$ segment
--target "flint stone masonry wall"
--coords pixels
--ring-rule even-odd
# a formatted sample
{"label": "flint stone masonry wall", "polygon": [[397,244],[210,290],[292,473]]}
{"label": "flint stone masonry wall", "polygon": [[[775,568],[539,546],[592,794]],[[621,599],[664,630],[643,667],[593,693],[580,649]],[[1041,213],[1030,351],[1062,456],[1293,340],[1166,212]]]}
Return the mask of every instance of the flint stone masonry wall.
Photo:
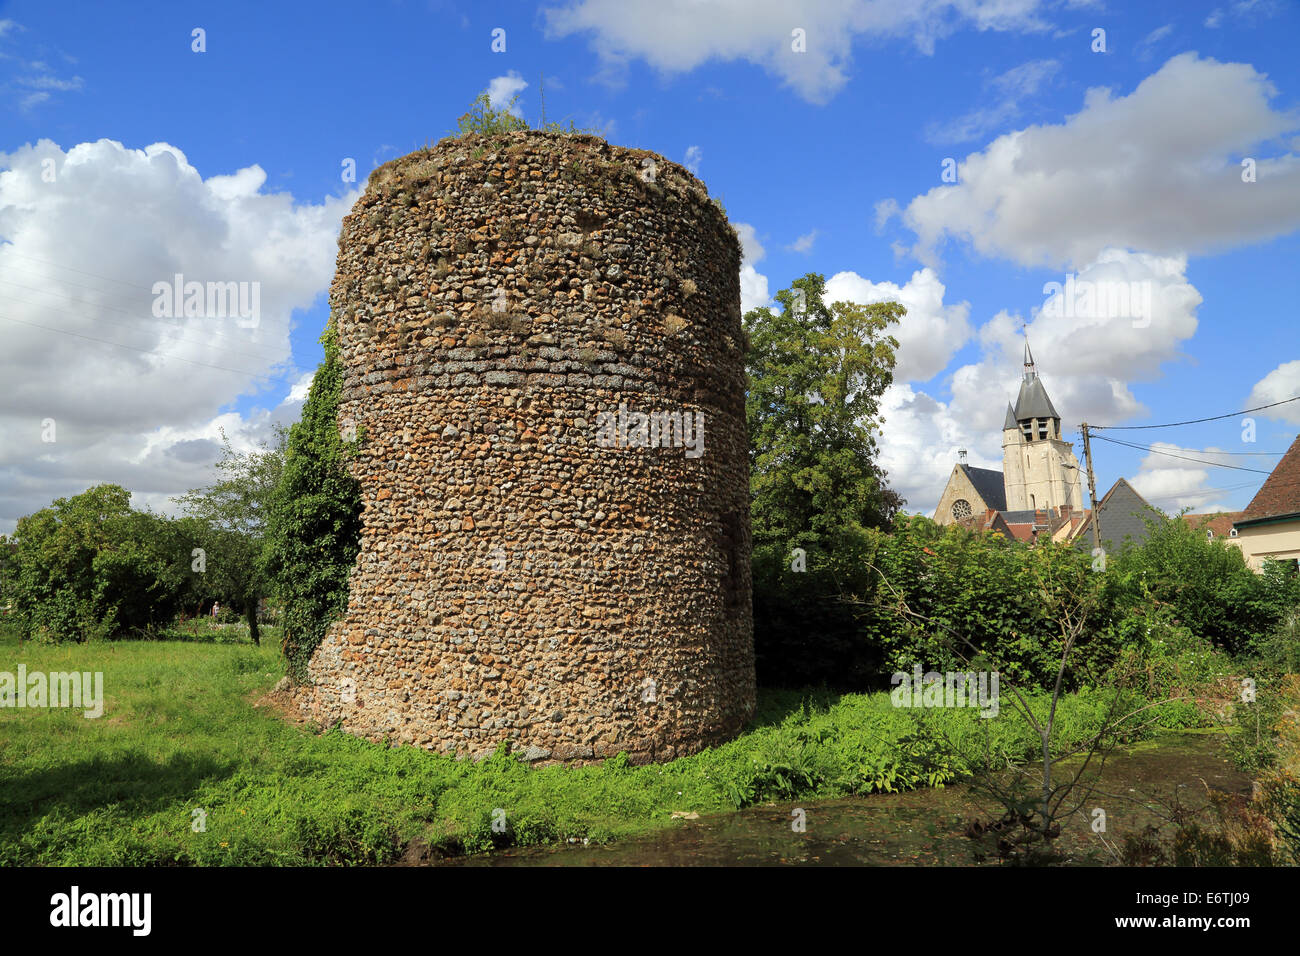
{"label": "flint stone masonry wall", "polygon": [[[343,225],[331,301],[345,373],[339,427],[360,440],[352,469],[363,490],[363,529],[347,610],[315,652],[296,702],[307,716],[363,736],[478,756],[507,740],[530,761],[582,761],[628,751],[634,761],[670,760],[739,732],[754,707],[749,505],[737,236],[696,178],[659,155],[611,146],[596,137],[533,133],[448,140],[379,168]],[[636,447],[632,444],[607,448],[599,427],[624,411],[703,414],[703,454],[680,447]]]}

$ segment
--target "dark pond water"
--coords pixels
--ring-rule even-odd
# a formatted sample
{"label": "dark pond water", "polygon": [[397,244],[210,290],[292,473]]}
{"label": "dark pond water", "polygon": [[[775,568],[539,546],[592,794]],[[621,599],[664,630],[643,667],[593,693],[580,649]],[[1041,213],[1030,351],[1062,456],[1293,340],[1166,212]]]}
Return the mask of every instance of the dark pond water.
{"label": "dark pond water", "polygon": [[[763,806],[691,820],[678,820],[665,829],[608,845],[543,847],[505,850],[491,854],[443,861],[444,866],[535,866],[978,865],[979,846],[965,834],[972,821],[989,821],[1002,814],[992,801],[964,784],[940,789]],[[1105,865],[1115,860],[1092,829],[1093,809],[1101,807],[1106,813],[1105,841],[1117,846],[1125,834],[1163,823],[1162,814],[1175,800],[1184,807],[1201,808],[1207,804],[1208,788],[1235,793],[1250,793],[1251,779],[1233,768],[1219,739],[1205,734],[1168,735],[1111,757],[1099,773],[1089,770],[1085,778],[1096,790],[1065,825],[1060,842],[1068,865]],[[797,807],[806,812],[806,832],[793,832],[791,811]]]}

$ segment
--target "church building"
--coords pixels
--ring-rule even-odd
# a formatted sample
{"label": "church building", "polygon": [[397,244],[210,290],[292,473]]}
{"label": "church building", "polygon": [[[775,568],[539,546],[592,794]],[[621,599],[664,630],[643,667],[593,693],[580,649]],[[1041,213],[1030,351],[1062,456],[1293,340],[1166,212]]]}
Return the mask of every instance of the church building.
{"label": "church building", "polygon": [[1027,342],[1023,375],[1015,405],[1008,403],[1002,431],[1003,471],[971,467],[962,459],[953,469],[933,518],[942,525],[996,511],[1007,525],[1024,525],[1043,530],[1069,516],[1077,520],[1083,516],[1081,469],[1070,443],[1062,438],[1061,420],[1039,376]]}

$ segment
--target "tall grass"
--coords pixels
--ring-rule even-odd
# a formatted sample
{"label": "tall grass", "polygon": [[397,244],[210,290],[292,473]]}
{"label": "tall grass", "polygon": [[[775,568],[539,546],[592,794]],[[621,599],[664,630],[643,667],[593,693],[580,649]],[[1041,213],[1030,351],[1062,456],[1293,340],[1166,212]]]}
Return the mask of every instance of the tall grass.
{"label": "tall grass", "polygon": [[[888,695],[764,692],[753,724],[735,741],[664,765],[632,767],[621,756],[593,766],[528,768],[503,749],[480,763],[365,742],[336,731],[314,734],[254,704],[285,672],[273,637],[256,646],[176,640],[20,647],[11,634],[0,641],[0,669],[103,671],[105,682],[104,716],[93,720],[69,710],[0,709],[0,864],[121,865],[375,864],[396,860],[414,840],[446,853],[482,851],[503,843],[529,844],[576,838],[608,840],[667,823],[673,811],[716,812],[767,802],[939,785],[960,778],[972,757],[985,751],[1015,759],[1032,755],[1036,740],[1008,707],[990,721],[969,710],[912,711],[892,708]],[[1085,693],[1068,698],[1059,714],[1062,741],[1079,742],[1094,733],[1104,719],[1105,695]],[[492,826],[504,810],[505,832]]]}

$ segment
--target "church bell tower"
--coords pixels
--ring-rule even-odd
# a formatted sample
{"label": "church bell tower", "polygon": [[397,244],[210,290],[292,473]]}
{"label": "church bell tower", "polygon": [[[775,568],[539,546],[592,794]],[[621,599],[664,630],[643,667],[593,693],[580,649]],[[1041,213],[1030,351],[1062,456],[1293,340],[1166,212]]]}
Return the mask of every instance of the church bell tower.
{"label": "church bell tower", "polygon": [[1055,409],[1038,375],[1029,345],[1026,340],[1023,378],[1015,405],[1008,403],[1003,429],[1003,470],[1007,511],[1049,510],[1064,506],[1082,511],[1082,498],[1079,463],[1070,443],[1062,439],[1059,414]]}

